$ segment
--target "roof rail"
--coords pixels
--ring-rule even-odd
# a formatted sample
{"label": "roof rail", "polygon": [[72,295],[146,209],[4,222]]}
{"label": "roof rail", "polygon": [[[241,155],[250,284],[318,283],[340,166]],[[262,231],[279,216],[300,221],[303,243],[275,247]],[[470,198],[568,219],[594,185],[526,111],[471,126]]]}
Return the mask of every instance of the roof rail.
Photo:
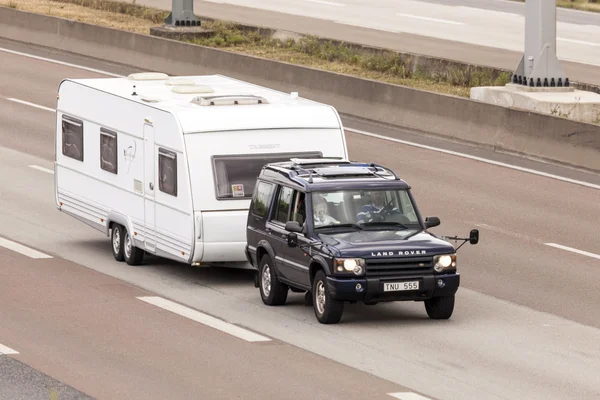
{"label": "roof rail", "polygon": [[203,106],[228,105],[239,105],[264,104],[268,104],[268,101],[264,98],[260,96],[250,95],[222,95],[218,96],[199,96],[193,99],[191,102],[198,105]]}
{"label": "roof rail", "polygon": [[[393,175],[395,180],[399,180],[399,178],[393,170],[386,168],[380,165],[374,163],[370,163],[369,165],[377,170],[377,168],[379,168],[387,172],[392,175]],[[375,172],[374,173],[375,175],[383,177]]]}

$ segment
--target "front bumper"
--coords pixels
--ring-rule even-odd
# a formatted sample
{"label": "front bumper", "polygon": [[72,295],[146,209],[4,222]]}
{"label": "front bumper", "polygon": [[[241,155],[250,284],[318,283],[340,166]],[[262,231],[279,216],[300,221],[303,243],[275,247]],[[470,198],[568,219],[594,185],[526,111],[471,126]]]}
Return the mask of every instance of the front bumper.
{"label": "front bumper", "polygon": [[[457,272],[453,274],[429,275],[414,277],[389,278],[340,279],[331,276],[327,277],[327,282],[329,291],[334,299],[342,301],[362,301],[366,302],[385,301],[398,301],[425,300],[433,297],[450,296],[456,293],[460,284],[460,276]],[[419,280],[419,289],[415,290],[393,291],[384,291],[384,283],[410,282]],[[436,282],[441,279],[444,283],[444,286],[440,288]],[[358,283],[363,287],[359,290],[356,289]]]}

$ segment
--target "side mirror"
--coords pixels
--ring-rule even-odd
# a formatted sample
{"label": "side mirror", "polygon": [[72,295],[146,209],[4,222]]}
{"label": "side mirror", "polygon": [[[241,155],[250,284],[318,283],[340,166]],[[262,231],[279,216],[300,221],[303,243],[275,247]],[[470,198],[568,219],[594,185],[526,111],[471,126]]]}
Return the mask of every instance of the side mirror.
{"label": "side mirror", "polygon": [[479,231],[476,229],[474,229],[470,231],[470,235],[469,240],[470,244],[474,245],[478,243],[479,239]]}
{"label": "side mirror", "polygon": [[289,232],[300,233],[302,232],[302,228],[299,223],[300,222],[294,221],[288,221],[285,226],[285,230]]}
{"label": "side mirror", "polygon": [[437,217],[427,217],[425,220],[425,226],[428,228],[434,227],[440,225],[440,219]]}
{"label": "side mirror", "polygon": [[289,233],[287,237],[288,246],[291,247],[297,247],[298,243],[297,238],[297,234],[295,233]]}

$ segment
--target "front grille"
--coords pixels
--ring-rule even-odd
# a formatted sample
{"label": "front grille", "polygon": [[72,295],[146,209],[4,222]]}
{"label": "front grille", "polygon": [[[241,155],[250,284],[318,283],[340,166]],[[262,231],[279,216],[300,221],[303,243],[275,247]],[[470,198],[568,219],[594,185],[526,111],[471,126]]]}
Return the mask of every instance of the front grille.
{"label": "front grille", "polygon": [[366,277],[396,277],[429,274],[433,274],[433,257],[429,256],[424,257],[389,258],[375,259],[366,259]]}

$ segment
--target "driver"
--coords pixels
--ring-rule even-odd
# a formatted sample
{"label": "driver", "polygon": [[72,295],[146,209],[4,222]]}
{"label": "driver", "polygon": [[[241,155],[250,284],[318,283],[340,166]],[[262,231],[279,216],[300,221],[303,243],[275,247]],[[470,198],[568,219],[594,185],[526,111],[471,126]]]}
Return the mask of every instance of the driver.
{"label": "driver", "polygon": [[315,196],[314,201],[313,207],[314,211],[314,223],[315,227],[330,225],[335,224],[339,224],[339,222],[328,214],[328,208],[326,202],[323,198],[319,196]]}
{"label": "driver", "polygon": [[385,198],[385,192],[381,191],[374,191],[370,192],[371,200],[372,200],[370,204],[365,204],[357,215],[357,223],[371,222],[374,218],[374,214],[379,215],[384,209],[389,212],[390,211],[397,211],[397,208],[390,204],[386,205],[384,202]]}

